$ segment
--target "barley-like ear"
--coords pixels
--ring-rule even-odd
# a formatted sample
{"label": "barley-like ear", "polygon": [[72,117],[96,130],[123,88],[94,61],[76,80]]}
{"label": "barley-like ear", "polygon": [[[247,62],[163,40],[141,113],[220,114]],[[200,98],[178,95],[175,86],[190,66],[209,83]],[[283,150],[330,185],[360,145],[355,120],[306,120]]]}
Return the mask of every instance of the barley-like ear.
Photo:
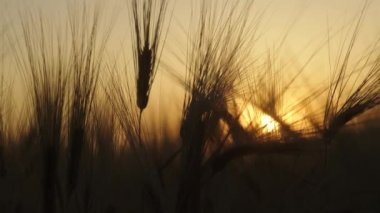
{"label": "barley-like ear", "polygon": [[100,36],[99,27],[100,12],[98,8],[92,9],[92,11],[88,12],[85,4],[80,12],[76,11],[72,8],[70,10],[70,22],[69,22],[71,37],[71,50],[70,91],[70,95],[68,99],[68,149],[69,147],[68,160],[67,185],[68,196],[70,196],[76,187],[81,163],[81,155],[86,142],[86,133],[89,129],[89,120],[93,105],[93,101],[96,94],[97,85],[100,71],[103,67],[105,46],[108,39],[110,29],[106,29],[105,34]]}
{"label": "barley-like ear", "polygon": [[31,110],[31,128],[36,130],[37,134],[37,139],[42,150],[43,174],[43,208],[46,213],[52,213],[56,212],[57,205],[56,198],[57,194],[58,158],[62,140],[63,118],[65,102],[67,95],[66,84],[67,86],[67,75],[69,67],[69,62],[65,46],[62,39],[61,35],[55,33],[52,26],[46,24],[44,20],[41,16],[37,20],[33,15],[22,17],[22,43],[19,42],[15,48],[17,54],[16,61],[25,79],[24,79],[29,92],[30,102],[28,103]]}
{"label": "barley-like ear", "polygon": [[344,56],[341,49],[339,57],[344,59],[336,62],[336,70],[334,70],[333,77],[331,81],[327,96],[327,100],[325,105],[325,109],[323,125],[323,137],[329,142],[344,125],[355,117],[379,105],[380,103],[380,54],[378,50],[378,43],[375,44],[373,49],[366,55],[358,61],[359,68],[356,67],[352,68],[349,67],[350,60],[354,46],[356,42],[364,14],[368,5],[366,3],[357,21],[346,51]]}
{"label": "barley-like ear", "polygon": [[[138,153],[141,163],[145,166],[144,171],[147,176],[148,185],[152,190],[155,197],[159,202],[157,202],[157,212],[163,211],[163,207],[165,200],[163,197],[162,187],[159,183],[158,172],[157,168],[154,168],[153,163],[146,152],[141,135],[141,118],[143,110],[147,107],[149,99],[150,92],[157,70],[160,59],[162,46],[165,40],[162,38],[168,4],[168,0],[131,0],[131,23],[133,42],[132,40],[134,61],[134,66],[136,77],[136,87],[137,105],[140,110],[138,122],[138,142],[140,147],[135,147],[135,149]],[[126,131],[130,133],[130,130]]]}
{"label": "barley-like ear", "polygon": [[137,92],[137,105],[142,112],[145,109],[148,103],[150,91],[154,80],[160,59],[161,51],[164,40],[162,34],[164,29],[168,0],[130,0],[131,2],[132,14],[131,21],[133,41],[133,46],[134,64],[136,76]]}
{"label": "barley-like ear", "polygon": [[[330,88],[329,93],[329,97],[326,106],[324,125],[324,138],[328,141],[332,139],[343,126],[354,118],[367,111],[379,105],[380,103],[380,54],[375,60],[375,61],[364,76],[364,77],[352,92],[340,103],[341,96],[343,95],[343,90],[337,93],[333,93]],[[332,84],[332,88],[343,83],[343,79]]]}
{"label": "barley-like ear", "polygon": [[205,151],[207,143],[212,137],[212,133],[217,127],[218,120],[225,118],[226,111],[228,110],[225,103],[233,99],[236,91],[235,85],[240,73],[244,71],[247,61],[249,49],[244,48],[250,38],[247,33],[247,22],[252,6],[252,2],[246,1],[222,1],[221,9],[216,7],[216,1],[203,1],[200,10],[200,14],[194,34],[190,36],[187,64],[187,73],[185,85],[187,91],[184,103],[183,116],[180,135],[182,140],[183,148],[182,154],[180,183],[176,208],[176,212],[200,212],[201,179],[202,175],[201,171],[202,163],[205,159]]}

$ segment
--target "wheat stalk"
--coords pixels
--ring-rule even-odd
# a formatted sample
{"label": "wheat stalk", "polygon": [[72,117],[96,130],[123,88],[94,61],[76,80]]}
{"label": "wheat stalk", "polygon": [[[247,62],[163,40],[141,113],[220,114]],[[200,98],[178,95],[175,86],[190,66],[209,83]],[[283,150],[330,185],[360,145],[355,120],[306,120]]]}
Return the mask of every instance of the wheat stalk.
{"label": "wheat stalk", "polygon": [[30,15],[28,18],[24,17],[22,23],[22,35],[23,43],[18,43],[17,64],[25,78],[25,81],[30,93],[30,101],[32,129],[37,129],[37,138],[42,149],[43,157],[43,166],[44,170],[43,187],[44,212],[56,212],[57,181],[57,169],[58,157],[62,139],[62,129],[65,100],[67,96],[66,84],[67,82],[67,74],[69,67],[67,58],[65,56],[66,50],[62,43],[61,37],[53,37],[49,30],[51,30],[45,23],[41,15],[38,19]]}
{"label": "wheat stalk", "polygon": [[225,116],[219,112],[224,112],[229,109],[224,108],[225,102],[231,100],[234,95],[236,81],[243,70],[246,63],[246,52],[243,48],[247,41],[245,38],[246,28],[245,28],[252,2],[245,1],[229,8],[225,6],[232,2],[224,2],[221,13],[217,13],[214,7],[214,2],[209,2],[202,2],[198,22],[197,28],[193,37],[190,36],[189,47],[189,51],[187,61],[187,75],[185,83],[187,91],[183,109],[183,118],[181,126],[182,152],[180,184],[178,192],[178,199],[176,205],[176,212],[200,212],[201,183],[202,171],[201,172],[202,163],[205,159],[205,150],[207,142],[211,137],[210,133],[215,131],[217,120]]}
{"label": "wheat stalk", "polygon": [[134,67],[135,67],[137,91],[137,105],[142,112],[145,109],[148,103],[150,91],[154,80],[159,63],[161,54],[161,50],[164,40],[162,39],[168,3],[168,0],[131,0],[132,15],[131,20],[133,43]]}

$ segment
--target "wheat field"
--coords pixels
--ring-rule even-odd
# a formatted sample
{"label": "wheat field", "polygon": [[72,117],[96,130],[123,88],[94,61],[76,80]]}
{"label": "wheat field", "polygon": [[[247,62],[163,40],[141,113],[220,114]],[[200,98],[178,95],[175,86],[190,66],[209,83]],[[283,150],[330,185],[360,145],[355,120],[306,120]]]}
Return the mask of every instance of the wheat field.
{"label": "wheat field", "polygon": [[318,1],[292,0],[267,2],[258,0],[195,0],[51,1],[18,1],[0,0],[0,25],[0,212],[42,212],[46,213],[75,212],[153,212],[157,213],[282,212],[313,212],[317,213],[380,212],[380,28],[377,22],[380,5],[378,1]]}

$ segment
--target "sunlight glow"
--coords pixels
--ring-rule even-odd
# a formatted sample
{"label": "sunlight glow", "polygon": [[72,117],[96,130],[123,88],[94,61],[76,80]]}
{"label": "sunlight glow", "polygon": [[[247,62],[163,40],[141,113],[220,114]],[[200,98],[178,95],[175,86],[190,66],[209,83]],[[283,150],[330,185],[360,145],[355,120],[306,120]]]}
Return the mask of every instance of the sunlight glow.
{"label": "sunlight glow", "polygon": [[261,125],[263,127],[263,131],[267,133],[270,133],[278,130],[279,128],[279,124],[273,119],[269,116],[267,115],[262,115],[260,119]]}
{"label": "sunlight glow", "polygon": [[273,133],[279,130],[279,124],[272,118],[268,115],[264,113],[263,113],[259,110],[254,108],[251,104],[248,104],[244,109],[241,116],[240,121],[244,128],[255,128],[260,129],[263,134]]}

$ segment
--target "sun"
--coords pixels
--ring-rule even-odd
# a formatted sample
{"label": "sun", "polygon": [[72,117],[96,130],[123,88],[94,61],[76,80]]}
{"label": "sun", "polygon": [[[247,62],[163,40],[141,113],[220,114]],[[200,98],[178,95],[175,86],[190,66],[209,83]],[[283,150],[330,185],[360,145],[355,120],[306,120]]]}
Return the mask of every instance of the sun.
{"label": "sun", "polygon": [[252,128],[257,128],[261,130],[261,133],[267,134],[275,132],[280,128],[278,122],[276,122],[273,118],[254,107],[250,104],[248,104],[244,109],[240,118],[240,121],[243,127],[247,128],[254,127]]}
{"label": "sun", "polygon": [[268,115],[264,115],[266,114],[262,115],[261,115],[260,119],[260,123],[262,127],[264,132],[266,133],[270,133],[275,131],[278,130],[279,126],[277,122],[272,118]]}

